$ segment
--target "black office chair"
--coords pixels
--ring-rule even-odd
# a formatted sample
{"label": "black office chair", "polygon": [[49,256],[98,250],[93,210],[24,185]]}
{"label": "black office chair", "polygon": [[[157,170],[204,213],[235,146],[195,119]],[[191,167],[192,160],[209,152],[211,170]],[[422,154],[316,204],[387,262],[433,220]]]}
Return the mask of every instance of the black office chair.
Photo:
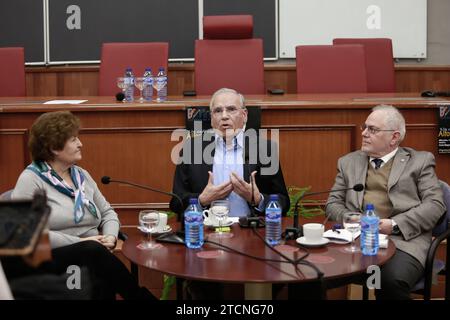
{"label": "black office chair", "polygon": [[[186,107],[185,118],[185,122],[186,130],[190,131],[194,131],[196,122],[201,123],[201,129],[205,131],[211,129],[211,118],[210,111],[208,106],[197,106],[195,107]],[[246,106],[248,113],[247,121],[246,125],[246,129],[250,129],[259,130],[261,126],[261,106]]]}
{"label": "black office chair", "polygon": [[[416,284],[411,293],[420,294],[424,295],[424,300],[430,300],[431,296],[431,289],[433,276],[440,275],[445,275],[445,299],[450,300],[449,263],[450,250],[448,245],[450,237],[450,187],[445,181],[439,181],[444,194],[444,200],[447,210],[445,214],[438,223],[433,230],[433,240],[428,251],[425,268],[424,275]],[[447,240],[445,261],[435,259],[438,247],[445,240]]]}
{"label": "black office chair", "polygon": [[[449,261],[450,251],[448,244],[450,237],[450,187],[446,182],[439,180],[440,184],[444,194],[444,202],[447,208],[446,212],[437,223],[432,232],[433,238],[429,249],[427,255],[424,273],[422,278],[417,282],[411,292],[411,293],[423,295],[424,300],[430,300],[433,277],[437,277],[437,275],[445,275],[445,300],[450,300],[450,292],[449,269],[448,267],[450,263]],[[435,259],[438,247],[445,240],[447,240],[446,253],[445,261]],[[363,285],[363,300],[368,300],[368,290],[367,286]]]}

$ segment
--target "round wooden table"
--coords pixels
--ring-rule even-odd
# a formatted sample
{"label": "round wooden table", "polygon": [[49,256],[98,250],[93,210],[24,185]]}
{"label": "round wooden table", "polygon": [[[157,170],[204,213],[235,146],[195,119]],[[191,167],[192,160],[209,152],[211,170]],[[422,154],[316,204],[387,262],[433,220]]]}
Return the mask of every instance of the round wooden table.
{"label": "round wooden table", "polygon": [[[202,249],[189,249],[182,244],[162,243],[160,248],[153,250],[143,250],[138,248],[139,243],[144,239],[144,234],[135,228],[128,228],[124,230],[129,237],[124,243],[122,249],[123,254],[134,264],[184,279],[220,282],[225,283],[246,283],[246,297],[261,298],[270,298],[269,294],[272,283],[294,283],[314,280],[318,277],[316,271],[309,266],[299,265],[296,269],[292,264],[284,262],[262,261],[255,259],[224,249],[221,254],[213,254],[219,249],[216,245],[206,242]],[[381,266],[392,257],[395,251],[395,246],[391,240],[387,249],[380,249],[376,256],[363,256],[361,252],[349,253],[343,250],[347,245],[329,243],[321,248],[302,248],[295,241],[291,240],[281,247],[277,246],[288,258],[297,259],[306,254],[306,260],[312,263],[323,272],[325,280],[337,280],[341,283],[367,272],[367,268],[372,265]],[[241,228],[238,224],[233,224],[231,228],[232,238],[221,238],[222,244],[244,253],[266,259],[285,260],[270,249],[253,233],[252,229]],[[217,238],[210,235],[215,231],[205,228],[205,240],[211,239],[217,243]],[[284,219],[282,228],[291,223],[291,219]],[[173,222],[171,226],[173,230],[178,230],[178,224]],[[264,237],[264,228],[256,230]]]}

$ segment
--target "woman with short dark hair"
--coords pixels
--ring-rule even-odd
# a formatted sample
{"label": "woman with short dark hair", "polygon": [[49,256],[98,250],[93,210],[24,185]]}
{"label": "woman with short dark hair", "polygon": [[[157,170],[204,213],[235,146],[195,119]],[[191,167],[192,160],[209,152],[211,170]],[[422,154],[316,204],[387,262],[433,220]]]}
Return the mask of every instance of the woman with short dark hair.
{"label": "woman with short dark hair", "polygon": [[21,174],[12,194],[12,198],[31,198],[36,190],[42,190],[46,192],[51,212],[48,225],[53,258],[52,266],[59,272],[66,272],[68,265],[86,265],[91,272],[92,279],[100,284],[97,288],[100,293],[95,297],[104,298],[113,298],[117,292],[124,298],[149,298],[153,297],[149,292],[138,287],[134,279],[119,259],[109,251],[115,247],[120,226],[117,214],[103,196],[92,178],[87,171],[75,164],[82,159],[81,149],[82,144],[78,136],[81,121],[69,111],[59,111],[42,114],[32,125],[29,141],[29,147],[33,161]]}

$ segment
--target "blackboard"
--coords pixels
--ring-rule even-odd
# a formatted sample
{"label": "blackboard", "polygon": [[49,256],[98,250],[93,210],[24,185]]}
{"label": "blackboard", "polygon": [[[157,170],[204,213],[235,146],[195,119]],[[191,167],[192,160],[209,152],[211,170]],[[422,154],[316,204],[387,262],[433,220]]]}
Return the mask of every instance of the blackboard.
{"label": "blackboard", "polygon": [[0,0],[0,47],[12,47],[16,46],[25,48],[25,61],[32,63],[39,63],[43,64],[45,61],[44,24],[44,0],[14,0],[10,1],[4,0]]}
{"label": "blackboard", "polygon": [[174,59],[185,59],[194,57],[194,40],[198,38],[198,23],[199,17],[198,0],[83,0],[49,0],[49,62],[54,63],[81,62],[100,61],[101,44],[105,42],[133,42],[156,41],[169,42],[169,58]]}
{"label": "blackboard", "polygon": [[0,46],[25,46],[25,59],[27,63],[67,64],[72,63],[92,63],[99,62],[102,42],[133,42],[158,41],[169,42],[169,57],[170,61],[183,60],[194,60],[194,41],[200,37],[199,30],[203,15],[252,14],[254,19],[254,37],[264,39],[264,58],[274,60],[277,56],[277,0],[16,0],[12,1],[0,0]]}
{"label": "blackboard", "polygon": [[254,27],[253,38],[262,38],[264,45],[264,58],[277,58],[277,18],[278,14],[277,5],[278,0],[204,0],[204,6],[203,15],[210,15],[247,14],[253,15]]}

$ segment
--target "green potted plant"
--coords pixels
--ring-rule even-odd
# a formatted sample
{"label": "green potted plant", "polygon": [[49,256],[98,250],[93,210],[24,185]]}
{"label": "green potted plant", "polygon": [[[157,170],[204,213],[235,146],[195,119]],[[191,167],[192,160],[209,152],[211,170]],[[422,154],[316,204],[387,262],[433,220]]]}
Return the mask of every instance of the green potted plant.
{"label": "green potted plant", "polygon": [[304,194],[308,192],[311,188],[311,186],[306,187],[288,186],[288,192],[290,199],[290,206],[289,210],[287,214],[288,217],[293,217],[296,203],[299,199],[301,199],[298,204],[298,210],[299,216],[304,218],[309,219],[320,216],[323,216],[325,213],[320,204],[320,200],[308,199],[303,199]]}

